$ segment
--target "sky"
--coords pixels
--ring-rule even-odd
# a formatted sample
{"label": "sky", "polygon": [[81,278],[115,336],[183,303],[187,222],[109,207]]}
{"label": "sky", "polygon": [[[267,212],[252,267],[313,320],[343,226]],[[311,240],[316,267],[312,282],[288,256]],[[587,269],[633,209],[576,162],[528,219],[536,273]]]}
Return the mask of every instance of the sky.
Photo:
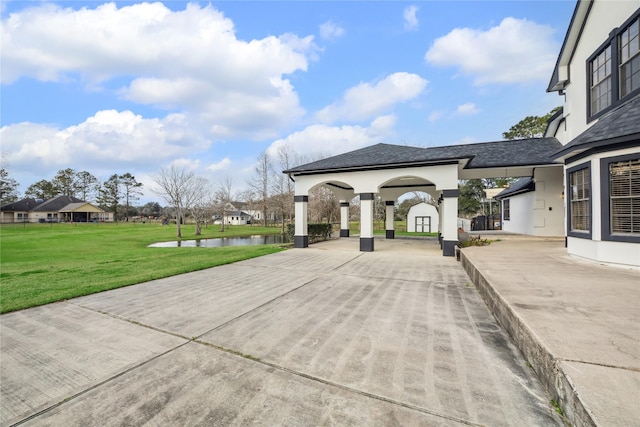
{"label": "sky", "polygon": [[152,175],[173,165],[188,169],[208,179],[212,186],[230,178],[237,193],[249,186],[260,153],[274,154],[282,148],[305,158],[327,157],[379,143],[427,147],[501,140],[503,132],[528,115],[543,115],[563,102],[559,95],[545,92],[575,6],[575,1],[279,1],[135,2],[0,0],[0,143],[5,165],[23,193],[28,186],[42,179],[51,180],[60,169],[87,170],[103,182],[113,174],[132,173],[145,187],[140,203],[158,200]]}

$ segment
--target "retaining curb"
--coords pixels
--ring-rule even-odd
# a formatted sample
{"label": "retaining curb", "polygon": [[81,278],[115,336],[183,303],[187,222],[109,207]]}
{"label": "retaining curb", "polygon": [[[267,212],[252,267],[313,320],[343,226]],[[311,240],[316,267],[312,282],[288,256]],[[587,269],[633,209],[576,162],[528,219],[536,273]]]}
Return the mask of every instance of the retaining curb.
{"label": "retaining curb", "polygon": [[558,403],[564,414],[565,420],[573,426],[584,427],[593,427],[597,426],[590,413],[582,401],[579,394],[570,378],[559,365],[562,360],[556,359],[538,336],[531,330],[510,305],[489,282],[465,254],[464,250],[460,250],[460,259],[464,269],[478,290],[485,303],[500,325],[509,335],[517,347],[531,366],[554,401]]}

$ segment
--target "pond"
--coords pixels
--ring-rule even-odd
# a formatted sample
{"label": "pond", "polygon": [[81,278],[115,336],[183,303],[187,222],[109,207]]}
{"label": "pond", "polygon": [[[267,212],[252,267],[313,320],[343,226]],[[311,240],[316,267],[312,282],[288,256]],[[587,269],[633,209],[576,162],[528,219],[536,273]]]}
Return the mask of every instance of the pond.
{"label": "pond", "polygon": [[287,236],[279,235],[253,235],[251,236],[215,238],[161,242],[152,244],[147,247],[214,247],[239,246],[273,244],[288,243]]}

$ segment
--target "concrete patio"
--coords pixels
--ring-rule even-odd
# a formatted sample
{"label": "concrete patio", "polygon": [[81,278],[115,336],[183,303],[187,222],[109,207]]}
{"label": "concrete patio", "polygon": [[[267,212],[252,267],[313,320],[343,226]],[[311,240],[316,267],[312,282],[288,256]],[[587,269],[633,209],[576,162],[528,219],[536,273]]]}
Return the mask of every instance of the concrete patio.
{"label": "concrete patio", "polygon": [[575,425],[638,425],[640,414],[640,271],[587,263],[567,256],[560,240],[501,236],[502,241],[483,247],[463,249],[461,263],[441,255],[437,242],[419,239],[376,240],[376,252],[360,252],[357,238],[335,240],[229,265],[177,276],[0,316],[0,413],[2,425],[562,425],[562,421],[549,404],[552,399],[561,403],[569,421]]}
{"label": "concrete patio", "polygon": [[359,253],[357,239],[341,239],[228,265],[3,315],[1,320],[1,420],[3,425],[336,425],[562,425],[562,420],[551,408],[549,396],[501,327],[496,322],[456,259],[442,257],[437,242],[421,240],[378,241],[374,253]]}

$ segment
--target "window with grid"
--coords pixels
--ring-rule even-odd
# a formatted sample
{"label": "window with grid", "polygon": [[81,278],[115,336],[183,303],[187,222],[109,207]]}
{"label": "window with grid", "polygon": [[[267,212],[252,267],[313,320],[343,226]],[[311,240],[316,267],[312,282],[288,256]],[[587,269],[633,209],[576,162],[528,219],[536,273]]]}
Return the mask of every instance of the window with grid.
{"label": "window with grid", "polygon": [[503,220],[510,220],[510,199],[506,199],[504,200],[503,201]]}
{"label": "window with grid", "polygon": [[610,45],[590,62],[591,77],[590,82],[591,92],[590,96],[591,104],[591,115],[595,114],[603,110],[611,105],[612,96],[611,89],[611,47]]}
{"label": "window with grid", "polygon": [[571,190],[570,197],[571,219],[570,225],[572,231],[590,231],[591,224],[590,205],[590,168],[584,168],[570,173],[570,186]]}
{"label": "window with grid", "polygon": [[619,47],[619,75],[620,97],[622,98],[640,87],[640,38],[639,34],[640,24],[640,17],[638,17],[620,34],[618,43]]}
{"label": "window with grid", "polygon": [[611,233],[623,233],[640,234],[640,158],[626,161],[613,162],[609,164],[610,206],[610,221]]}
{"label": "window with grid", "polygon": [[587,59],[587,71],[588,121],[593,120],[624,102],[640,92],[640,8],[638,11],[619,27],[614,29],[607,40]]}

